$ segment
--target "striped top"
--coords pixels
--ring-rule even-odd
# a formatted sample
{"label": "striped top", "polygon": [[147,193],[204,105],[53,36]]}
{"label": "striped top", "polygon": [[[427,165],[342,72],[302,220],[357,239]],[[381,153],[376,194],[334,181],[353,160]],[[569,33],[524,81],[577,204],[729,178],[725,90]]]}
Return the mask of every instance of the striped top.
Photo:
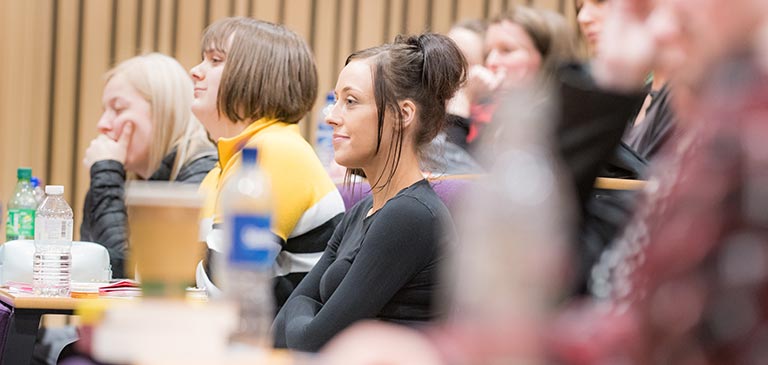
{"label": "striped top", "polygon": [[298,282],[318,261],[344,211],[344,204],[340,194],[307,141],[301,136],[297,124],[287,123],[272,119],[262,119],[250,124],[238,137],[218,139],[219,161],[202,182],[201,187],[206,194],[206,201],[201,215],[211,229],[205,236],[208,247],[214,251],[220,251],[222,234],[218,227],[222,220],[220,197],[222,187],[239,170],[241,162],[241,150],[245,146],[259,149],[259,167],[269,176],[275,208],[272,221],[272,232],[281,239],[283,246],[275,265],[277,276],[285,281],[275,286],[280,288],[277,293],[278,305],[284,301]]}

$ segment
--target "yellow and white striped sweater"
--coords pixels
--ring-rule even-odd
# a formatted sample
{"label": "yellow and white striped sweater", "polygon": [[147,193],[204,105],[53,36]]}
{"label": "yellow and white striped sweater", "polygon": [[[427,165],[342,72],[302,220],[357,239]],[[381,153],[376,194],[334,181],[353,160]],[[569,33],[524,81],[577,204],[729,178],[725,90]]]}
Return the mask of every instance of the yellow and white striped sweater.
{"label": "yellow and white striped sweater", "polygon": [[206,200],[202,213],[204,220],[214,228],[205,238],[210,250],[219,251],[221,233],[217,226],[222,222],[220,199],[221,188],[240,169],[241,151],[245,146],[258,148],[259,153],[259,166],[269,176],[275,209],[272,220],[272,232],[282,240],[283,246],[275,265],[278,281],[276,288],[278,304],[285,300],[298,282],[315,264],[322,254],[331,235],[344,212],[344,205],[341,195],[316,156],[311,146],[300,134],[298,124],[286,123],[272,119],[262,119],[250,124],[238,137],[218,139],[219,161],[202,182],[201,189],[205,192]]}

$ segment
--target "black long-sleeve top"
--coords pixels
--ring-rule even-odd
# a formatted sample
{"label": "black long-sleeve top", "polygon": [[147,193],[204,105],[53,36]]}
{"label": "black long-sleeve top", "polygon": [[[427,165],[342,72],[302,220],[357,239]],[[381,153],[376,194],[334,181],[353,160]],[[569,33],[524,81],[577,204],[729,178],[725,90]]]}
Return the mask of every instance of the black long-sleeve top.
{"label": "black long-sleeve top", "polygon": [[[124,265],[127,243],[127,233],[126,229],[127,213],[124,199],[126,174],[123,164],[114,160],[103,160],[93,164],[90,171],[91,181],[83,206],[83,219],[80,229],[80,239],[101,244],[108,250],[113,278],[125,278]],[[175,181],[187,183],[199,183],[213,167],[218,159],[211,148],[211,153],[204,154],[181,167]],[[165,181],[170,180],[171,171],[176,154],[175,150],[164,158],[158,169],[148,180]]]}
{"label": "black long-sleeve top", "polygon": [[453,228],[447,208],[424,179],[399,192],[376,212],[368,216],[373,201],[371,196],[359,202],[346,214],[334,233],[321,259],[299,285],[279,312],[273,325],[276,347],[285,347],[305,351],[317,351],[335,335],[360,319],[375,319],[409,325],[427,322],[438,315],[432,298],[438,283],[437,268],[443,256],[441,246],[446,234],[452,234]]}

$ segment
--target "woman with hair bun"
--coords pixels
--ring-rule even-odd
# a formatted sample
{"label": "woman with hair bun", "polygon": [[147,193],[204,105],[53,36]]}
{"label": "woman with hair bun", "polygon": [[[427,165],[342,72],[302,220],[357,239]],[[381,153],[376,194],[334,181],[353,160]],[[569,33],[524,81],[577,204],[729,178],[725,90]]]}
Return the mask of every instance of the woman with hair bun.
{"label": "woman with hair bun", "polygon": [[435,318],[437,314],[433,296],[438,284],[437,270],[443,256],[441,246],[444,234],[453,232],[453,227],[448,210],[424,178],[419,168],[420,150],[436,136],[444,124],[446,103],[466,78],[466,61],[454,42],[442,35],[427,33],[416,36],[399,37],[392,43],[356,52],[349,56],[336,84],[335,92],[337,101],[326,120],[334,129],[335,160],[350,172],[363,173],[370,183],[372,194],[358,203],[346,214],[334,233],[321,259],[296,289],[278,314],[273,327],[276,346],[315,352],[338,333],[359,320],[372,319],[408,325],[420,324]]}

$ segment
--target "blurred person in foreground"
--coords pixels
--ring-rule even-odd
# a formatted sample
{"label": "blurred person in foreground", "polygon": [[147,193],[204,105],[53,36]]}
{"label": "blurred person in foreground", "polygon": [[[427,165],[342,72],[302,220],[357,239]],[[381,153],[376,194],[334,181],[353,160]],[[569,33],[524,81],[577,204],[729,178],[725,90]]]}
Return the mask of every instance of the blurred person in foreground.
{"label": "blurred person in foreground", "polygon": [[90,186],[83,205],[83,220],[80,228],[81,240],[96,242],[108,248],[113,278],[125,278],[124,264],[127,253],[127,214],[124,197],[124,188],[127,179],[132,175],[139,179],[199,184],[213,167],[217,158],[213,144],[208,140],[204,129],[191,113],[192,95],[192,83],[183,67],[173,58],[157,53],[153,53],[131,58],[122,62],[107,73],[102,99],[103,113],[96,125],[100,135],[92,141],[86,151],[83,162],[90,172]]}
{"label": "blurred person in foreground", "polygon": [[606,26],[606,34],[650,30],[654,42],[634,47],[648,47],[648,53],[629,55],[620,48],[627,37],[605,40],[608,62],[595,70],[598,75],[627,74],[626,66],[650,55],[655,56],[655,64],[670,75],[674,90],[683,90],[686,94],[673,94],[673,101],[681,119],[680,127],[656,162],[638,211],[622,236],[593,269],[591,289],[597,300],[563,316],[554,342],[567,363],[606,363],[618,359],[635,364],[659,363],[752,364],[764,362],[768,345],[766,310],[768,306],[768,269],[767,220],[764,208],[768,202],[766,187],[768,156],[763,140],[768,139],[765,118],[768,113],[768,71],[757,62],[757,35],[768,14],[768,4],[761,0],[738,0],[725,3],[709,0],[660,0],[656,2],[613,0],[614,23]]}
{"label": "blurred person in foreground", "polygon": [[[644,76],[637,65],[647,63],[666,69],[677,90],[686,90],[673,101],[682,121],[670,147],[663,150],[655,165],[639,209],[625,233],[594,269],[592,289],[596,299],[570,307],[541,335],[536,343],[546,342],[536,358],[522,357],[509,350],[507,358],[570,364],[764,364],[768,349],[768,324],[766,313],[768,293],[768,217],[764,208],[768,204],[766,139],[768,135],[765,119],[768,114],[768,69],[763,61],[765,45],[755,44],[768,16],[768,3],[761,0],[734,0],[725,4],[716,0],[660,0],[656,2],[612,0],[612,30],[615,37],[603,41],[613,49],[608,62],[595,68],[596,75],[606,86],[634,88]],[[466,353],[481,347],[469,341],[434,345],[422,340],[421,353],[438,363],[452,363],[438,356],[457,351]],[[370,326],[351,330],[349,337],[376,339],[377,345],[385,348],[384,339],[398,340]],[[343,336],[328,348],[329,357],[344,353]],[[381,356],[391,364],[407,364],[409,359],[389,353]],[[655,36],[647,43],[636,37],[650,28]],[[643,51],[638,54],[621,49],[627,45]],[[499,344],[521,343],[507,339],[497,339]],[[405,335],[428,340],[411,331]],[[626,41],[637,38],[641,43]]]}

